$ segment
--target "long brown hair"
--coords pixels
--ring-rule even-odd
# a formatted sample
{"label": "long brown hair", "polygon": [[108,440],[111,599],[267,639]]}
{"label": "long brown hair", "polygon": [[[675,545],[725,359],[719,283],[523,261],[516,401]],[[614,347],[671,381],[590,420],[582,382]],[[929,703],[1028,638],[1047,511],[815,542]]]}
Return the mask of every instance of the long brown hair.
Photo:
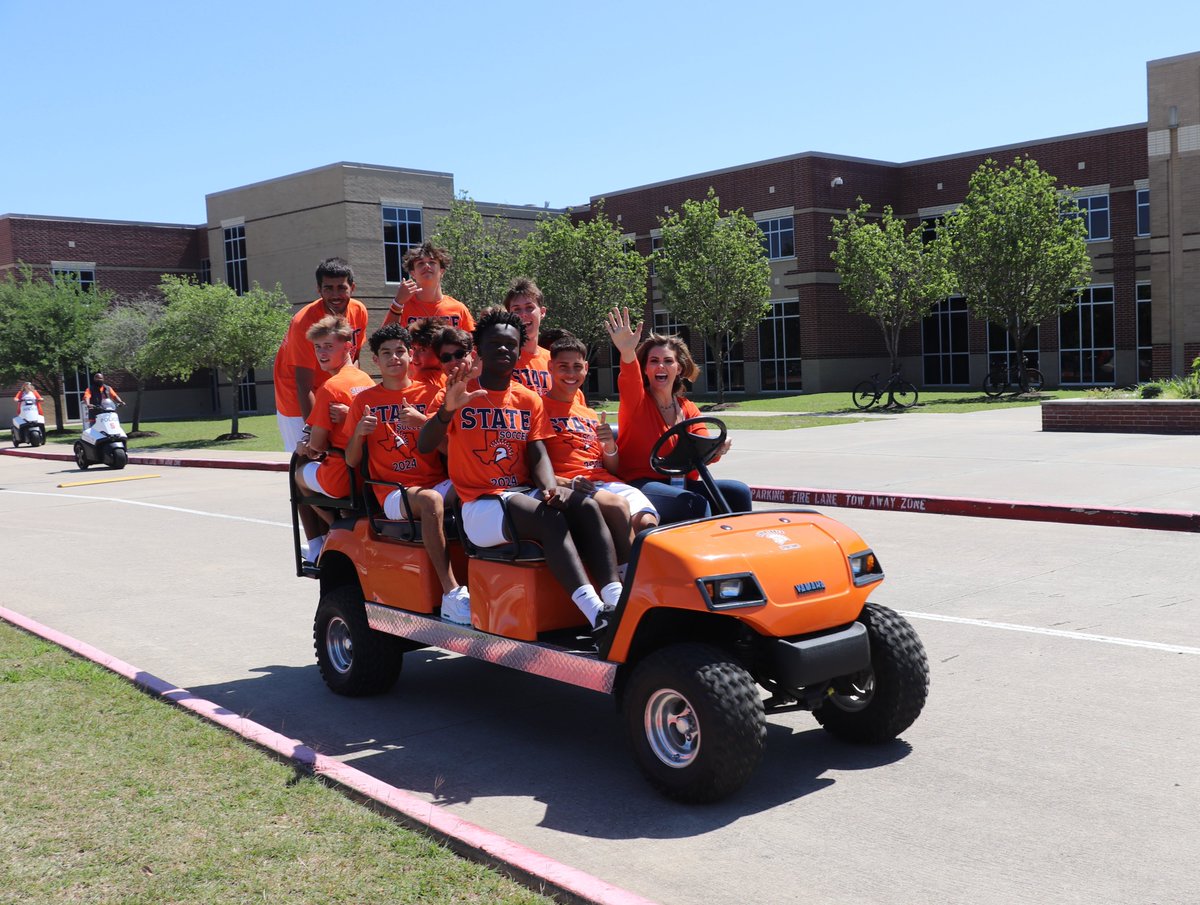
{"label": "long brown hair", "polygon": [[680,366],[680,372],[677,376],[671,390],[672,396],[682,396],[699,374],[699,369],[685,341],[681,336],[651,333],[637,346],[636,355],[642,373],[643,385],[647,387],[646,367],[649,354],[653,347],[664,346],[674,353]]}

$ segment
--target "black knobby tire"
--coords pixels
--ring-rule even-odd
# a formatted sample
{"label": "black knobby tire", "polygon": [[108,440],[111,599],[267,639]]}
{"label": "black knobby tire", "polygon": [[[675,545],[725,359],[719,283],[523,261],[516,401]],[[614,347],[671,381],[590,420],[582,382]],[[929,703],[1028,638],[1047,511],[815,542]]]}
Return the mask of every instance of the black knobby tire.
{"label": "black knobby tire", "polygon": [[352,697],[370,696],[384,693],[392,688],[401,672],[403,649],[398,639],[371,629],[368,624],[361,590],[355,585],[342,585],[322,594],[314,622],[314,644],[320,673],[327,686],[336,694]]}
{"label": "black knobby tire", "polygon": [[125,449],[120,447],[112,447],[105,453],[106,465],[110,468],[116,470],[122,469],[126,466],[128,459],[127,453]]}
{"label": "black knobby tire", "polygon": [[765,749],[766,725],[764,709],[755,684],[749,673],[726,653],[709,645],[680,643],[649,654],[635,669],[622,696],[623,717],[636,762],[650,783],[668,797],[685,802],[712,802],[725,797],[741,787],[755,771]]}
{"label": "black knobby tire", "polygon": [[878,400],[880,396],[873,381],[866,380],[861,382],[854,388],[852,396],[855,407],[861,409],[866,409],[872,407]]}
{"label": "black knobby tire", "polygon": [[920,639],[909,623],[893,610],[868,602],[858,620],[866,626],[870,643],[872,666],[867,671],[835,681],[833,694],[814,711],[814,716],[827,731],[840,739],[857,743],[882,743],[896,738],[917,719],[925,704],[929,685],[928,661]]}
{"label": "black knobby tire", "polygon": [[1006,379],[1001,375],[994,373],[990,373],[984,378],[982,389],[986,396],[993,398],[1002,395],[1007,388],[1008,384]]}
{"label": "black knobby tire", "polygon": [[912,383],[901,380],[893,384],[889,394],[889,402],[903,409],[908,409],[912,407],[917,403],[918,397],[918,391]]}
{"label": "black knobby tire", "polygon": [[73,448],[76,463],[78,468],[85,471],[91,464],[87,457],[84,445],[81,441],[76,441]]}

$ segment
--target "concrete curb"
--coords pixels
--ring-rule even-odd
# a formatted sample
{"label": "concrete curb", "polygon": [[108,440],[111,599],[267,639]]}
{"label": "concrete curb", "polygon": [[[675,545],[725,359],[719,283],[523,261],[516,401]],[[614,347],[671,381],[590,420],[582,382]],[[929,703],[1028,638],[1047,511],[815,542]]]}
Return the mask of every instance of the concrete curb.
{"label": "concrete curb", "polygon": [[302,769],[377,804],[406,825],[424,830],[451,846],[458,854],[495,867],[532,889],[567,902],[593,905],[652,905],[656,903],[562,863],[455,816],[440,807],[373,778],[359,770],[320,753],[301,742],[282,735],[107,654],[94,647],[0,605],[0,618],[125,678],[138,687],[218,725]]}
{"label": "concrete curb", "polygon": [[866,509],[977,517],[1189,532],[1200,532],[1200,513],[1168,510],[1134,509],[981,499],[957,498],[879,492],[751,486],[752,500],[795,505]]}
{"label": "concrete curb", "polygon": [[[750,487],[753,501],[793,505],[867,509],[990,518],[1174,531],[1200,533],[1200,513],[1172,510],[1141,509],[968,498],[958,498],[881,492],[763,486]],[[216,468],[287,472],[288,463],[253,460],[217,459],[131,455],[128,463],[150,466]],[[2,448],[0,455],[68,461],[74,461],[73,455]]]}

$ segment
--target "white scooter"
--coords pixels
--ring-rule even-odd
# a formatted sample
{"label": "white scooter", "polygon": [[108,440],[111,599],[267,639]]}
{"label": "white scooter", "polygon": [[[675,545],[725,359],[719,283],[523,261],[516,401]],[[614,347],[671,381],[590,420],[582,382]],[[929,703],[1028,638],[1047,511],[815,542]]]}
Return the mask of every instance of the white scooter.
{"label": "white scooter", "polygon": [[116,412],[116,402],[107,398],[102,401],[90,426],[82,431],[81,438],[74,443],[74,452],[76,464],[83,471],[93,464],[103,464],[113,469],[123,469],[127,463],[126,434],[121,425]]}
{"label": "white scooter", "polygon": [[19,410],[17,415],[13,417],[11,424],[11,437],[13,446],[18,448],[23,442],[32,447],[37,447],[43,445],[45,441],[45,418],[38,410],[36,399],[31,396],[20,400]]}

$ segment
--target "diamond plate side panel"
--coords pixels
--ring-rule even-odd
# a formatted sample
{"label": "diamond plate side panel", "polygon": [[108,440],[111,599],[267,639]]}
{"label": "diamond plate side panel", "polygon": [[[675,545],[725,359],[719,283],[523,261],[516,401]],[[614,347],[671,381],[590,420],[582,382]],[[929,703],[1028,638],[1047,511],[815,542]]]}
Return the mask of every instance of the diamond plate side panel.
{"label": "diamond plate side panel", "polygon": [[618,665],[598,659],[594,654],[581,654],[538,643],[520,641],[480,632],[470,627],[441,622],[437,619],[367,602],[365,606],[369,625],[372,629],[466,656],[603,693],[612,693]]}

